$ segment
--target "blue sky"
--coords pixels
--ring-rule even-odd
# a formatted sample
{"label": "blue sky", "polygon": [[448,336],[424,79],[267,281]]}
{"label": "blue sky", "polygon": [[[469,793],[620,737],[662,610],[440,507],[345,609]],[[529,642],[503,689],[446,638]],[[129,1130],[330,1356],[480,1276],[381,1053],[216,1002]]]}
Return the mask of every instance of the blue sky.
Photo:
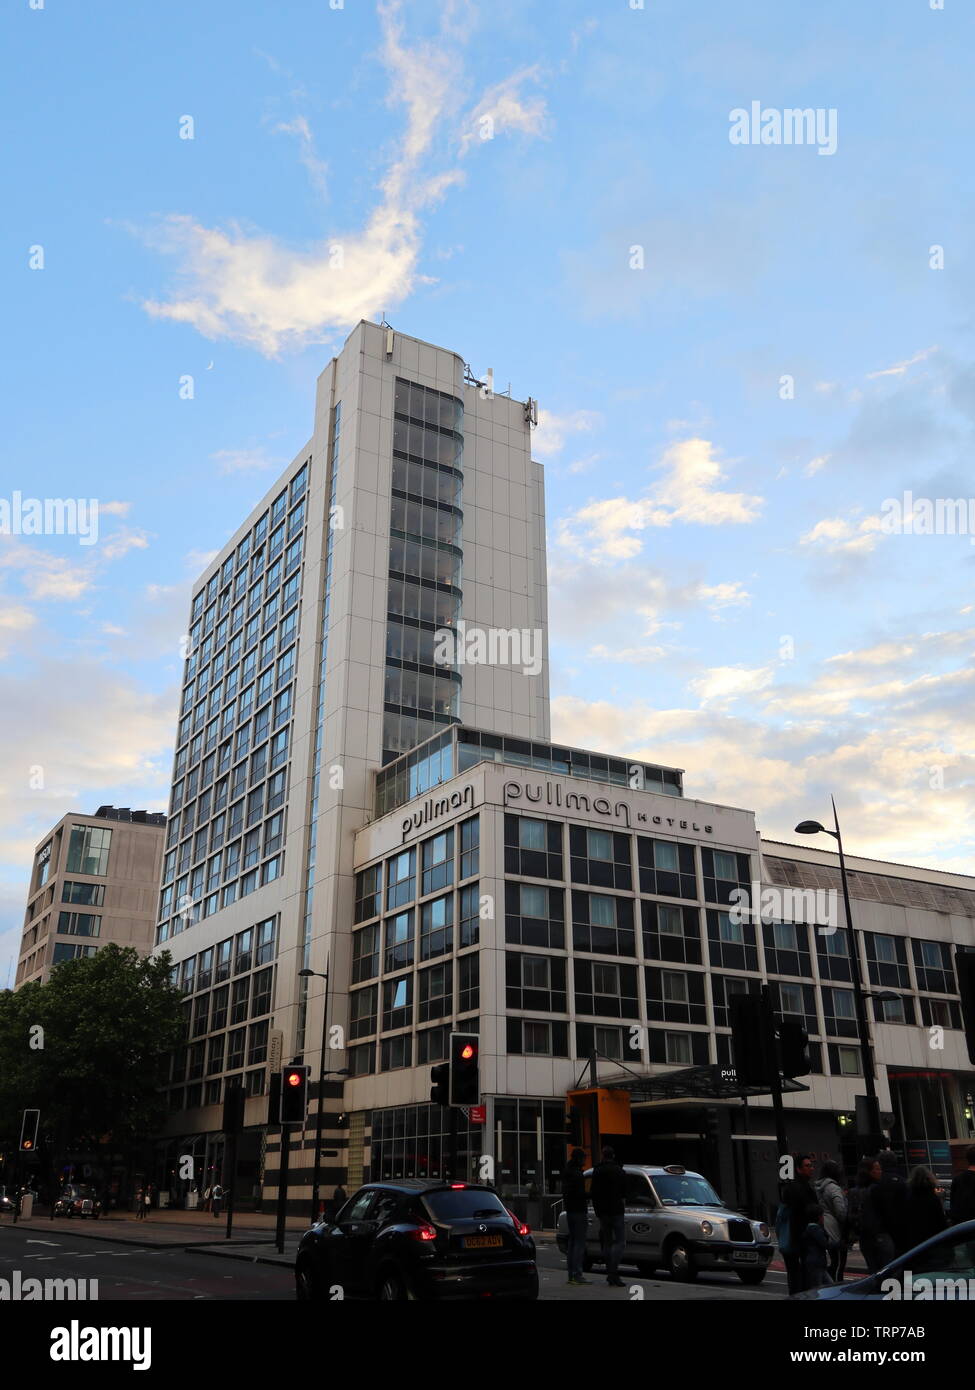
{"label": "blue sky", "polygon": [[[968,497],[975,423],[970,83],[975,21],[959,0],[887,0],[882,7],[791,0],[516,3],[240,3],[151,7],[16,1],[3,13],[5,201],[0,247],[7,326],[3,495],[99,498],[100,540],[87,548],[70,536],[0,536],[4,786],[0,792],[0,986],[19,936],[32,845],[63,812],[104,802],[165,808],[181,637],[191,581],[310,433],[315,376],[358,318],[385,315],[401,331],[453,348],[543,409],[534,449],[547,468],[555,736],[684,766],[690,794],[756,809],[763,832],[779,836],[838,797],[851,850],[967,871],[972,860],[974,548],[968,535],[889,535],[880,527],[886,499]],[[836,111],[837,146],[731,144],[729,113],[752,105]]]}

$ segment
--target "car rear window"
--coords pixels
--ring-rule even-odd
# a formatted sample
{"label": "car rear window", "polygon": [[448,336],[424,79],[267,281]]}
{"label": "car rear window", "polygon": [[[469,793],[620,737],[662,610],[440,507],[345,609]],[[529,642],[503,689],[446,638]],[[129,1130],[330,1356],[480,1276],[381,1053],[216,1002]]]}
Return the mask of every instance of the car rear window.
{"label": "car rear window", "polygon": [[498,1198],[492,1193],[477,1189],[448,1189],[425,1194],[423,1200],[431,1215],[436,1219],[444,1220],[472,1218],[478,1215],[507,1215],[506,1210]]}

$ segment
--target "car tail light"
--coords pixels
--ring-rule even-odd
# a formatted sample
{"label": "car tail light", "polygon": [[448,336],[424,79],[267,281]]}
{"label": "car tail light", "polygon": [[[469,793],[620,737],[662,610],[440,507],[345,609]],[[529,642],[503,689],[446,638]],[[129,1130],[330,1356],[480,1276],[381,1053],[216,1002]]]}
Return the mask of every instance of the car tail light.
{"label": "car tail light", "polygon": [[437,1233],[436,1229],[430,1224],[424,1224],[411,1229],[408,1234],[410,1238],[420,1242],[428,1242],[436,1239]]}
{"label": "car tail light", "polygon": [[524,1236],[528,1235],[532,1232],[530,1226],[521,1221],[521,1219],[508,1209],[506,1209],[519,1235]]}
{"label": "car tail light", "polygon": [[450,1186],[451,1190],[466,1190],[466,1184],[462,1183],[451,1183]]}

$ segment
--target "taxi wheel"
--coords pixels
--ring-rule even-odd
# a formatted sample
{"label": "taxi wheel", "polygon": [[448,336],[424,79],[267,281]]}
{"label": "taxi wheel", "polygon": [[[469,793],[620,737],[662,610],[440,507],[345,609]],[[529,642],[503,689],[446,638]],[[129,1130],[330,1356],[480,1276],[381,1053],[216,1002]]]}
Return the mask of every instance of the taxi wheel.
{"label": "taxi wheel", "polygon": [[675,1241],[669,1248],[667,1256],[667,1266],[672,1279],[679,1282],[691,1282],[697,1279],[698,1271],[686,1246],[680,1241]]}

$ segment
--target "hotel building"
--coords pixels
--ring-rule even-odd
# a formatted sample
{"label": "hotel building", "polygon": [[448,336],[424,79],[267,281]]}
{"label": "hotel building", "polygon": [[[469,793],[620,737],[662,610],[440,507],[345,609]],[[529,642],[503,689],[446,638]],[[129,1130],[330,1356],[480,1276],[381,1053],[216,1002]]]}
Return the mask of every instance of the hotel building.
{"label": "hotel building", "polygon": [[[267,1122],[269,1072],[302,1058],[316,1079],[324,1042],[328,1077],[304,1133],[292,1136],[290,1209],[310,1207],[315,1110],[322,1105],[326,1153],[322,1190],[379,1176],[442,1174],[447,1160],[447,1116],[429,1103],[430,1067],[445,1058],[450,1029],[479,1032],[483,1112],[460,1117],[460,1171],[475,1176],[490,1157],[497,1183],[517,1197],[554,1195],[565,1153],[566,1098],[595,1056],[598,1085],[629,1092],[633,1132],[615,1140],[624,1157],[686,1162],[707,1172],[727,1196],[762,1205],[776,1166],[767,1096],[743,1103],[726,1076],[732,1061],[729,998],[769,984],[778,1010],[805,1020],[813,1069],[785,1099],[792,1146],[854,1158],[848,1123],[863,1083],[850,1028],[849,934],[825,921],[736,921],[731,894],[752,885],[836,888],[835,856],[809,848],[763,842],[753,813],[687,797],[681,770],[553,744],[549,728],[543,480],[529,450],[533,404],[496,395],[474,379],[456,354],[362,322],[318,380],[313,436],[203,575],[194,593],[156,937],[186,996],[186,1044],[173,1058],[169,1127],[159,1146],[162,1182],[179,1154],[194,1153],[202,1176],[223,1163],[222,1102],[227,1080],[242,1081],[248,1096],[236,1184],[240,1205],[276,1197],[279,1135]],[[975,945],[975,880],[852,859],[855,932],[866,984],[899,999],[872,1000],[878,1091],[895,1143],[941,1167],[970,1135],[975,1072],[965,1051],[951,948]]]}

